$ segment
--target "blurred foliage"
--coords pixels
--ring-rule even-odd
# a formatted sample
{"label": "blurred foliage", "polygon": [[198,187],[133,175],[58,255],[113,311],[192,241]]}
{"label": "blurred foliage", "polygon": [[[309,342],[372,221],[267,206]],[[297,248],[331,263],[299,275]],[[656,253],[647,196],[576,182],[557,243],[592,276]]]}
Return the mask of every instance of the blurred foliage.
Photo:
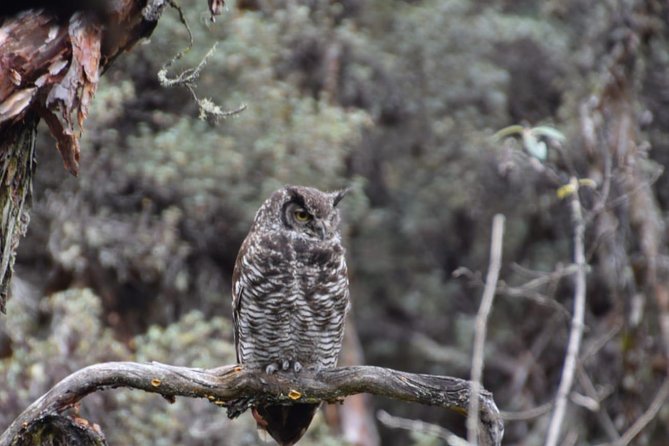
{"label": "blurred foliage", "polygon": [[[568,210],[555,193],[573,175],[603,183],[600,153],[586,150],[583,109],[590,97],[602,94],[614,46],[624,40],[630,23],[640,27],[638,60],[629,67],[635,122],[654,150],[638,161],[648,180],[669,163],[668,29],[666,4],[633,2],[466,0],[333,0],[230,1],[215,24],[209,23],[202,1],[183,0],[184,7],[196,44],[170,72],[196,66],[216,41],[218,46],[201,73],[196,92],[230,110],[246,103],[246,111],[216,124],[198,119],[197,107],[186,89],[161,89],[155,74],[170,57],[188,44],[188,36],[175,11],[167,10],[150,42],[120,58],[103,79],[85,128],[80,179],[67,179],[50,140],[41,138],[33,220],[18,259],[17,274],[33,287],[32,298],[10,300],[11,316],[0,321],[0,375],[12,384],[0,392],[0,429],[54,380],[84,365],[109,359],[150,360],[204,367],[232,362],[229,287],[236,252],[259,205],[273,190],[287,183],[306,184],[329,190],[351,184],[353,191],[342,203],[355,318],[368,363],[422,372],[468,376],[468,368],[447,355],[447,347],[468,355],[481,286],[479,273],[487,268],[490,224],[494,212],[507,215],[502,279],[513,287],[571,262],[571,228]],[[532,299],[499,295],[490,322],[485,383],[504,410],[525,410],[551,400],[559,379],[569,326],[563,312]],[[223,413],[205,402],[180,400],[172,406],[156,396],[130,392],[115,392],[89,398],[81,408],[102,425],[112,444],[257,444],[248,420],[229,424]],[[620,329],[584,366],[597,389],[610,396],[602,402],[617,431],[623,431],[645,410],[661,380],[657,321],[649,298],[641,325]],[[636,292],[644,294],[642,245],[632,226],[622,173],[610,192],[626,205],[613,207],[612,218],[624,236],[616,244],[630,262],[625,268],[637,288],[621,289],[619,269],[606,269],[620,258],[595,252],[609,232],[597,233],[601,219],[592,219],[587,243],[591,254],[586,341],[600,339],[625,321]],[[520,129],[554,129],[566,138],[542,154],[541,140],[530,141],[541,156],[526,154],[527,142],[493,139],[495,132],[513,125]],[[386,401],[374,402],[394,414],[440,423],[462,433],[463,419],[443,411]],[[591,443],[608,440],[600,415],[572,407],[568,424]],[[540,444],[546,417],[507,423],[508,444]],[[567,310],[571,305],[571,282],[563,278],[536,290]],[[383,444],[434,444],[425,436],[383,431]],[[663,174],[652,187],[665,222],[669,203],[667,177]],[[321,422],[310,430],[312,444],[336,444]],[[590,207],[600,191],[585,192],[583,205]],[[453,277],[459,266],[474,272]],[[649,433],[638,444],[653,444]],[[658,439],[667,428],[654,427]]]}
{"label": "blurred foliage", "polygon": [[[111,330],[102,325],[102,309],[100,299],[89,289],[72,289],[66,292],[56,293],[41,302],[39,310],[31,318],[24,299],[12,299],[8,309],[8,317],[0,326],[0,331],[9,337],[12,347],[12,355],[0,360],[0,381],[7,384],[0,389],[0,406],[4,409],[0,414],[0,425],[7,426],[17,414],[44,393],[60,379],[77,370],[91,364],[108,361],[156,361],[195,367],[208,368],[236,362],[230,320],[219,317],[205,318],[203,314],[196,310],[184,314],[182,318],[166,327],[151,326],[145,333],[123,342],[115,339]],[[78,414],[101,425],[109,443],[113,445],[147,444],[171,446],[177,444],[208,445],[221,444],[256,445],[257,441],[250,415],[246,415],[233,422],[228,419],[224,410],[206,401],[179,397],[172,405],[154,394],[120,389],[112,392],[97,393],[86,398]],[[340,444],[329,438],[328,428],[318,419],[304,444]]]}

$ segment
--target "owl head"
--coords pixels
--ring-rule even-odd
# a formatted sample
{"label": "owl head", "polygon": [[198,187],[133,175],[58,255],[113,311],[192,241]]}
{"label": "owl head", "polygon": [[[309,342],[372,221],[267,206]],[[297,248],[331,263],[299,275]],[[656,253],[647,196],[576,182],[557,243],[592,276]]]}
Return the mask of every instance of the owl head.
{"label": "owl head", "polygon": [[332,192],[325,192],[310,187],[290,185],[276,191],[267,200],[259,210],[255,220],[255,224],[273,230],[281,229],[291,231],[296,235],[315,240],[325,241],[338,236],[338,230],[340,219],[337,206],[349,189]]}

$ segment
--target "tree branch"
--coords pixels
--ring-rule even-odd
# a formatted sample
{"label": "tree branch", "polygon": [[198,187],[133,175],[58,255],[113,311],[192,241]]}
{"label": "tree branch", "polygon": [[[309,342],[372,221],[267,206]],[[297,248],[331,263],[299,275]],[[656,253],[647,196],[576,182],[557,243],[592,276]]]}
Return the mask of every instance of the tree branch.
{"label": "tree branch", "polygon": [[425,422],[421,420],[415,420],[393,416],[383,410],[378,410],[377,417],[380,422],[389,427],[427,434],[436,437],[443,439],[450,446],[471,446],[467,441],[444,428],[438,425]]}
{"label": "tree branch", "polygon": [[631,443],[634,439],[657,415],[669,396],[669,378],[666,379],[648,408],[621,437],[620,439],[612,443],[613,446],[626,446]]}
{"label": "tree branch", "polygon": [[571,178],[572,189],[571,202],[572,221],[574,229],[573,241],[574,245],[574,263],[577,268],[575,280],[574,301],[574,313],[572,319],[567,351],[564,363],[561,380],[558,390],[554,410],[550,422],[546,440],[546,446],[555,446],[558,440],[562,423],[564,418],[567,401],[572,385],[584,327],[586,288],[586,273],[587,267],[584,249],[584,239],[585,225],[578,193],[579,181],[575,178]]}
{"label": "tree branch", "polygon": [[[481,380],[483,369],[485,341],[488,317],[491,310],[501,266],[502,251],[505,216],[496,213],[493,220],[490,254],[490,261],[482,299],[476,320],[472,362],[471,379],[472,393],[478,393],[481,386]],[[478,437],[479,421],[475,415],[479,410],[479,400],[470,398],[467,423],[468,439],[470,443],[476,444],[476,438]]]}
{"label": "tree branch", "polygon": [[[261,403],[311,403],[323,401],[336,402],[351,394],[368,393],[400,400],[442,407],[466,413],[470,401],[471,387],[468,381],[452,377],[409,373],[371,366],[340,367],[312,374],[303,372],[299,374],[283,373],[269,375],[261,371],[251,370],[238,365],[226,366],[208,370],[173,366],[158,363],[146,364],[127,362],[113,362],[93,365],[77,371],[61,381],[24,411],[0,437],[0,446],[9,446],[25,440],[32,425],[72,407],[88,394],[109,388],[128,387],[159,394],[171,401],[177,396],[204,398],[221,407],[227,407],[234,417],[251,405]],[[482,389],[479,394],[481,433],[479,442],[484,445],[500,445],[504,427],[490,392]],[[239,410],[239,401],[245,406]]]}

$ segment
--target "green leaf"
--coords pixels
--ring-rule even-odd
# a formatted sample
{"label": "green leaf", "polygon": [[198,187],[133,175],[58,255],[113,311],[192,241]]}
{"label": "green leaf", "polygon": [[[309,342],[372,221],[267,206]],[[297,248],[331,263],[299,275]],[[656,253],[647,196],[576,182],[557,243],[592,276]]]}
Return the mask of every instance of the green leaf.
{"label": "green leaf", "polygon": [[551,127],[545,126],[537,126],[539,127],[534,127],[530,130],[535,136],[539,137],[543,136],[560,142],[565,142],[566,138],[563,133]]}
{"label": "green leaf", "polygon": [[547,147],[545,142],[538,140],[531,130],[526,130],[522,132],[523,144],[527,151],[533,156],[538,159],[542,161],[546,159],[547,155]]}
{"label": "green leaf", "polygon": [[523,133],[525,129],[522,125],[512,125],[499,130],[494,136],[495,139],[500,140],[513,135],[519,135]]}

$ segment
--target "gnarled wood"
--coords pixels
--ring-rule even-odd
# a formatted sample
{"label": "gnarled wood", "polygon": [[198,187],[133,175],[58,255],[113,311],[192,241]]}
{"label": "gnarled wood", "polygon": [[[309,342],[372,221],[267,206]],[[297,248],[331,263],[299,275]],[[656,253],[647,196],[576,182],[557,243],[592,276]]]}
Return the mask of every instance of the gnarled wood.
{"label": "gnarled wood", "polygon": [[[234,417],[253,403],[335,402],[354,394],[365,393],[428,405],[438,406],[466,413],[470,398],[470,382],[458,378],[420,374],[413,374],[380,367],[366,366],[341,367],[312,374],[304,371],[298,374],[288,373],[267,374],[261,371],[247,369],[239,365],[226,366],[208,370],[173,366],[158,363],[146,364],[127,362],[114,362],[94,365],[78,371],[65,378],[23,412],[0,437],[0,446],[11,446],[24,439],[29,433],[32,425],[45,417],[58,414],[74,405],[89,393],[110,388],[129,387],[160,394],[170,400],[177,396],[204,398],[221,407],[229,407],[229,413]],[[481,431],[479,437],[480,445],[500,445],[503,434],[503,424],[490,392],[482,390],[479,395]]]}

